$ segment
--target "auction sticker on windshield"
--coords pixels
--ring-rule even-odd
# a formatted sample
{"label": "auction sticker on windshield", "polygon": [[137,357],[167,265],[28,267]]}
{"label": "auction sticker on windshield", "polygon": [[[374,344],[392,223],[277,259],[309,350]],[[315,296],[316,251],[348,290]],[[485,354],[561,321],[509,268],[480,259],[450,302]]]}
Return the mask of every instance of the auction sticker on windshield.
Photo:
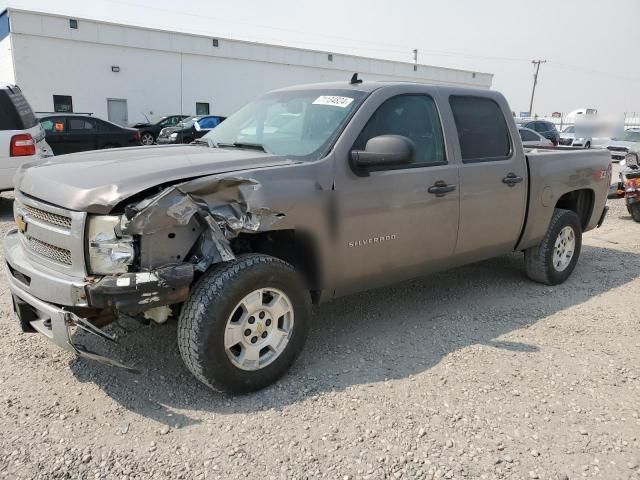
{"label": "auction sticker on windshield", "polygon": [[335,106],[345,108],[351,104],[354,99],[349,97],[341,96],[320,96],[312,103],[315,105],[320,105]]}

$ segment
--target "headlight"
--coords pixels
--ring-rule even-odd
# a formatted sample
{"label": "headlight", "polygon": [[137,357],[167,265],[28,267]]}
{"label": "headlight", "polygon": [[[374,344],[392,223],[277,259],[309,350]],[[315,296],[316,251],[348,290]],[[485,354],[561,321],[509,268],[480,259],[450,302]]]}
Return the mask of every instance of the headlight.
{"label": "headlight", "polygon": [[173,133],[168,137],[171,139],[176,139],[178,137],[178,133]]}
{"label": "headlight", "polygon": [[637,154],[633,153],[626,153],[624,161],[625,165],[629,166],[640,166],[640,165],[638,165],[638,158]]}
{"label": "headlight", "polygon": [[122,234],[121,222],[122,216],[89,216],[87,230],[87,253],[89,272],[95,274],[106,274],[127,273],[129,265],[133,263],[135,255],[133,238]]}

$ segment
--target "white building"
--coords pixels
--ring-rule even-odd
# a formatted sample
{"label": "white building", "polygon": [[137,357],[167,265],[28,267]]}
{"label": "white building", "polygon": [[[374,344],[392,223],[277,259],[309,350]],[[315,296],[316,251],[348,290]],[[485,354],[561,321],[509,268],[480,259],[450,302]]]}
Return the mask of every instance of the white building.
{"label": "white building", "polygon": [[156,119],[162,115],[208,113],[227,116],[248,101],[269,90],[294,84],[341,80],[348,81],[354,71],[367,80],[400,80],[490,88],[492,80],[491,74],[353,56],[160,30],[9,8],[0,15],[0,81],[19,85],[35,111],[47,112],[60,111],[88,112],[121,123]]}

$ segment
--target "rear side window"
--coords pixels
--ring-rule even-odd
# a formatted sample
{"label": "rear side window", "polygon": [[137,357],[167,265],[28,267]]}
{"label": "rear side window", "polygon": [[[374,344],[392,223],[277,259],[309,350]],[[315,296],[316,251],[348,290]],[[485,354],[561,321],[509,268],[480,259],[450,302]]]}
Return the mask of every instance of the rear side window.
{"label": "rear side window", "polygon": [[450,102],[457,129],[462,158],[465,163],[508,159],[511,155],[511,145],[509,131],[503,113],[496,102],[488,98],[469,96],[450,96]]}
{"label": "rear side window", "polygon": [[413,141],[416,149],[416,154],[413,166],[441,165],[446,163],[443,135],[440,121],[436,106],[432,98],[426,95],[401,95],[386,100],[375,112],[357,139],[353,148],[357,150],[363,150],[370,139],[381,135],[402,135]]}
{"label": "rear side window", "polygon": [[0,130],[27,130],[37,125],[38,121],[33,112],[29,104],[18,87],[10,87],[0,89]]}
{"label": "rear side window", "polygon": [[519,132],[522,140],[525,141],[535,141],[539,140],[538,136],[533,132],[526,130],[520,129]]}
{"label": "rear side window", "polygon": [[68,127],[70,131],[85,131],[93,130],[94,126],[90,120],[82,118],[68,118]]}

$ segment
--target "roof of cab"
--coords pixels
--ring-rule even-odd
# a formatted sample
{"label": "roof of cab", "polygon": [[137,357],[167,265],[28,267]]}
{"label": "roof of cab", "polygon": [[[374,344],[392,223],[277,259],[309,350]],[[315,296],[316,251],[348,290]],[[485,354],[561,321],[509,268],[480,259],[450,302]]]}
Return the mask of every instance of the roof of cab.
{"label": "roof of cab", "polygon": [[337,90],[335,89],[359,91],[366,93],[370,93],[376,90],[384,88],[405,85],[422,86],[426,86],[458,93],[484,93],[491,92],[498,93],[493,90],[478,88],[454,85],[404,81],[377,81],[379,80],[368,81],[362,78],[360,83],[352,83],[348,80],[343,82],[328,82],[308,84],[295,85],[274,90],[275,92],[298,90]]}

